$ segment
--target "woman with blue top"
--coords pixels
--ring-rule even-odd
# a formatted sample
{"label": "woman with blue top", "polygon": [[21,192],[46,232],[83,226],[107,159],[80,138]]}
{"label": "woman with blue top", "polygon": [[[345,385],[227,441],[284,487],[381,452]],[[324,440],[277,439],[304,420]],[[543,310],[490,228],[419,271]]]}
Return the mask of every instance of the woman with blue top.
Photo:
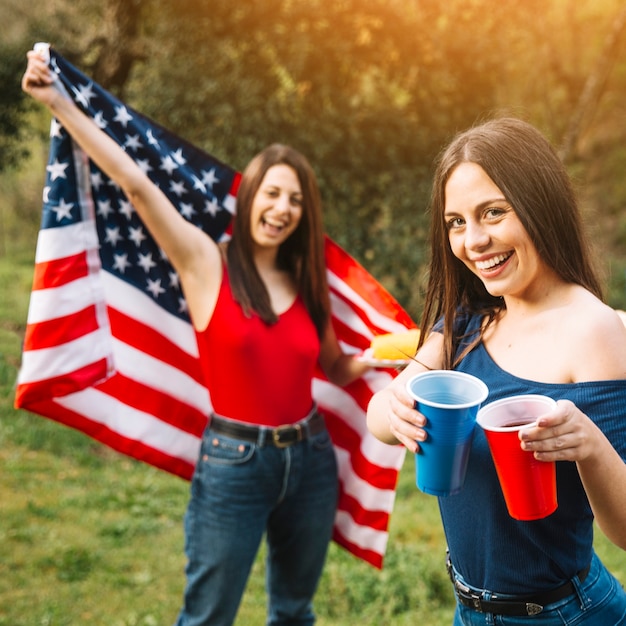
{"label": "woman with blue top", "polygon": [[390,444],[401,443],[415,453],[426,437],[424,417],[416,410],[404,386],[414,374],[431,369],[452,369],[474,374],[490,388],[486,403],[517,394],[541,394],[557,399],[557,408],[520,432],[520,447],[533,452],[537,460],[557,462],[558,509],[541,520],[519,521],[509,516],[482,428],[476,427],[464,488],[456,495],[438,498],[449,551],[448,566],[458,601],[454,625],[519,624],[609,626],[626,625],[626,593],[593,551],[593,520],[616,546],[626,550],[626,329],[616,312],[602,302],[600,282],[594,269],[571,182],[557,155],[543,135],[524,121],[509,118],[492,120],[458,135],[439,158],[432,193],[431,262],[420,341],[415,359],[390,385],[373,396],[368,411],[368,427],[376,437]]}

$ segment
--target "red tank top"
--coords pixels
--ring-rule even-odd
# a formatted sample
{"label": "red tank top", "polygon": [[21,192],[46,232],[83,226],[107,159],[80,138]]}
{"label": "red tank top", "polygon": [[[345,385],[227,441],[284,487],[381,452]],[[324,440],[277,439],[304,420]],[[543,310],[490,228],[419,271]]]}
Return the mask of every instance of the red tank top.
{"label": "red tank top", "polygon": [[206,329],[196,333],[201,364],[215,413],[235,420],[267,426],[277,426],[298,421],[306,416],[312,408],[312,381],[321,345],[315,327],[299,295],[288,310],[279,316],[279,321],[272,325],[266,325],[254,311],[251,317],[246,317],[241,306],[234,299],[225,268],[224,274],[214,313]]}

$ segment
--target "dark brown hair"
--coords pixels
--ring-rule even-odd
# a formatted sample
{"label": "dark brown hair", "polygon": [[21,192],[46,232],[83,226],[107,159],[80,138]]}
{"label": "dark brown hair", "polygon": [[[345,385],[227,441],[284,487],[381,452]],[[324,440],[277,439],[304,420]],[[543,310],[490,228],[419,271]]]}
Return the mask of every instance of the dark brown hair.
{"label": "dark brown hair", "polygon": [[254,244],[250,228],[250,217],[254,198],[268,169],[279,164],[290,166],[296,173],[302,190],[302,217],[296,229],[280,247],[278,253],[278,264],[280,268],[290,273],[297,285],[300,294],[321,338],[327,325],[330,315],[330,305],[324,251],[324,237],[320,194],[315,174],[307,159],[293,148],[280,144],[272,144],[255,156],[244,170],[237,195],[237,208],[233,223],[233,235],[227,250],[227,258],[231,288],[236,300],[240,303],[247,315],[254,311],[267,323],[274,323],[279,319],[271,306],[269,295],[255,265],[253,255]]}
{"label": "dark brown hair", "polygon": [[500,117],[458,134],[437,159],[430,204],[431,218],[431,255],[428,284],[422,320],[422,341],[437,319],[444,318],[444,368],[454,367],[458,340],[454,335],[455,321],[460,312],[487,314],[489,324],[504,306],[504,301],[489,294],[481,280],[453,255],[444,218],[445,188],[449,177],[459,164],[469,162],[478,164],[501,191],[516,213],[543,261],[565,281],[581,285],[602,298],[600,281],[591,260],[591,252],[570,178],[552,146],[538,130],[522,120]]}

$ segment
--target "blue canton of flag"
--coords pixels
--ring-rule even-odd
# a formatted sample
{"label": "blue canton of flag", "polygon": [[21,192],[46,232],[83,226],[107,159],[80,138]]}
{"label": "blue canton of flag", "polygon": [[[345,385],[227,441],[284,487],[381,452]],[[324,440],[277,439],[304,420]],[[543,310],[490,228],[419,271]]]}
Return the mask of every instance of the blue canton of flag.
{"label": "blue canton of flag", "polygon": [[[230,224],[235,208],[235,196],[239,173],[201,151],[125,105],[92,81],[50,49],[50,65],[67,91],[73,95],[74,101],[129,153],[147,175],[161,188],[183,216],[218,241]],[[176,273],[148,233],[132,207],[117,185],[100,170],[90,163],[90,183],[94,207],[102,267],[138,288],[150,294],[156,302],[174,315],[187,319],[186,303],[182,295]],[[51,148],[57,159],[48,165],[42,222],[42,228],[63,226],[83,219],[90,208],[72,201],[77,188],[76,169],[73,165],[72,145],[62,127],[54,121],[51,128]],[[83,202],[89,203],[89,198],[83,198]]]}

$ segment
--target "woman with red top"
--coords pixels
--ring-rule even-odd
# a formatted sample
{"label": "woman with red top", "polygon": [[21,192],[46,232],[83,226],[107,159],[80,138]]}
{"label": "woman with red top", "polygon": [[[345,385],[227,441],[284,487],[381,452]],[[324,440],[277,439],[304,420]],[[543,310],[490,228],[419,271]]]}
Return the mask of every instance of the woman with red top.
{"label": "woman with red top", "polygon": [[232,240],[220,247],[209,236],[183,218],[127,153],[54,88],[47,63],[31,50],[22,84],[23,90],[45,105],[90,157],[121,188],[178,273],[198,341],[201,362],[214,410],[204,435],[191,490],[191,497],[185,519],[187,576],[184,604],[177,622],[178,626],[232,625],[263,535],[267,537],[268,624],[313,625],[312,599],[320,577],[332,532],[338,495],[337,467],[331,440],[312,399],[312,377],[318,363],[332,383],[345,385],[362,375],[368,367],[342,352],[330,322],[330,304],[325,268],[320,197],[315,176],[307,160],[294,149],[274,143],[255,157],[244,171],[238,193]]}

